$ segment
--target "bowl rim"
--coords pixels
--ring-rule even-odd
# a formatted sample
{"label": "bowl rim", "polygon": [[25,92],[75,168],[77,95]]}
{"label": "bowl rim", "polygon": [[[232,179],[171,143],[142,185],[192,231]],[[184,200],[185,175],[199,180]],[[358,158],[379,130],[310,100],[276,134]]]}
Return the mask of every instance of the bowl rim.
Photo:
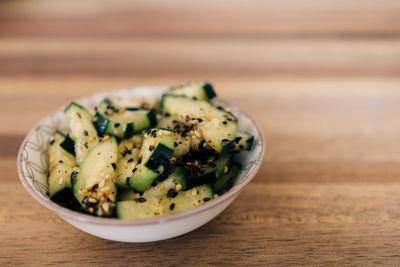
{"label": "bowl rim", "polygon": [[[86,214],[63,207],[48,199],[43,196],[29,184],[28,179],[23,173],[22,164],[22,156],[23,150],[33,134],[35,129],[42,124],[52,115],[63,109],[67,105],[64,105],[47,115],[35,124],[30,130],[23,140],[20,146],[17,157],[17,170],[19,178],[24,187],[33,198],[41,204],[64,219],[76,221],[77,222],[108,226],[138,226],[151,225],[174,221],[199,213],[203,213],[207,210],[220,205],[226,201],[237,196],[240,191],[249,183],[252,181],[261,167],[265,155],[266,147],[262,130],[258,123],[245,111],[238,106],[221,98],[217,99],[227,104],[234,107],[249,120],[259,136],[260,136],[259,143],[261,150],[255,162],[251,167],[240,183],[235,184],[231,189],[215,199],[198,207],[174,214],[151,218],[141,219],[127,219],[123,220],[114,218],[95,217],[95,216]],[[111,90],[102,91],[74,99],[73,101],[78,101],[82,99],[92,98],[97,95],[112,93],[124,90],[134,91],[143,88],[152,88],[152,90],[158,90],[161,92],[166,90],[169,86],[159,86],[145,85],[143,86],[136,86]]]}

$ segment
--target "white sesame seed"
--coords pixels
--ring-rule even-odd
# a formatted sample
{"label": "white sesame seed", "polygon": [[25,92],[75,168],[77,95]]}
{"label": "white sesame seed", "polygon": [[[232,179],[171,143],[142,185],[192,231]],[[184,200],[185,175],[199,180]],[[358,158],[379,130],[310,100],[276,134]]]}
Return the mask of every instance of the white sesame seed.
{"label": "white sesame seed", "polygon": [[182,189],[182,185],[181,184],[177,184],[176,187],[176,191],[178,192]]}
{"label": "white sesame seed", "polygon": [[224,168],[224,172],[225,174],[228,173],[229,170],[228,166],[225,166]]}
{"label": "white sesame seed", "polygon": [[97,203],[97,200],[96,199],[91,197],[92,198],[90,198],[87,200],[91,203]]}
{"label": "white sesame seed", "polygon": [[214,194],[213,198],[214,196],[214,199],[219,197],[219,195],[218,194]]}
{"label": "white sesame seed", "polygon": [[197,189],[193,188],[192,192],[192,196],[196,196],[198,193]]}
{"label": "white sesame seed", "polygon": [[99,186],[100,188],[104,187],[105,183],[105,180],[102,180],[99,184]]}
{"label": "white sesame seed", "polygon": [[64,183],[64,179],[62,176],[59,180],[59,184],[62,185]]}
{"label": "white sesame seed", "polygon": [[108,203],[103,203],[102,205],[102,209],[106,212],[108,212],[110,207]]}
{"label": "white sesame seed", "polygon": [[164,184],[161,184],[160,187],[160,191],[163,191],[165,188]]}

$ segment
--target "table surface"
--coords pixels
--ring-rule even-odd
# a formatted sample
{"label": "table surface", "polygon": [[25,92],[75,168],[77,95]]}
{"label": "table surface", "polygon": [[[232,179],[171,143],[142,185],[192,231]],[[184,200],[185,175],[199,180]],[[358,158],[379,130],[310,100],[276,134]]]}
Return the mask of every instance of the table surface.
{"label": "table surface", "polygon": [[[400,122],[400,1],[379,1],[311,1],[203,1],[196,3],[181,0],[165,1],[78,1],[0,1],[0,169],[0,265],[78,264],[87,265],[127,264],[174,265],[232,264],[237,265],[284,265],[293,264],[324,265],[342,264],[361,265],[400,265],[400,223]],[[154,243],[130,244],[102,240],[79,231],[33,200],[20,184],[16,170],[16,154],[23,137],[38,120],[59,106],[81,96],[108,89],[147,84],[174,85],[203,78],[212,82],[220,95],[244,108],[262,127],[267,144],[267,153],[259,173],[227,210],[205,226],[178,238]]]}

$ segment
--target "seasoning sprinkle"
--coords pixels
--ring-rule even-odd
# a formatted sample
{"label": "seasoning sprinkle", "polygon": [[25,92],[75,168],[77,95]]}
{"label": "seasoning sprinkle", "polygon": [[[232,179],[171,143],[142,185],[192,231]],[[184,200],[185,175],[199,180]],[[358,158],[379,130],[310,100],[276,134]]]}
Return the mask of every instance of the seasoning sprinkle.
{"label": "seasoning sprinkle", "polygon": [[212,199],[207,197],[202,199],[204,200],[202,201],[207,202],[211,200]]}
{"label": "seasoning sprinkle", "polygon": [[139,165],[142,161],[142,157],[139,157],[137,162]]}
{"label": "seasoning sprinkle", "polygon": [[167,193],[167,197],[171,198],[175,198],[178,194],[174,189],[169,189]]}
{"label": "seasoning sprinkle", "polygon": [[169,208],[171,211],[174,209],[175,205],[175,203],[172,203]]}
{"label": "seasoning sprinkle", "polygon": [[145,198],[141,197],[134,199],[136,202],[143,203],[147,201]]}
{"label": "seasoning sprinkle", "polygon": [[50,141],[50,145],[53,145],[55,141],[54,137],[52,137]]}
{"label": "seasoning sprinkle", "polygon": [[131,158],[127,161],[128,163],[133,161],[133,158]]}
{"label": "seasoning sprinkle", "polygon": [[114,126],[116,128],[118,128],[120,125],[120,123],[115,123]]}
{"label": "seasoning sprinkle", "polygon": [[117,167],[116,163],[112,163],[112,166],[115,171],[117,168]]}
{"label": "seasoning sprinkle", "polygon": [[151,151],[153,151],[155,147],[152,145],[150,145],[148,150]]}
{"label": "seasoning sprinkle", "polygon": [[225,121],[221,122],[225,125],[227,125],[227,121]]}
{"label": "seasoning sprinkle", "polygon": [[88,136],[88,131],[86,130],[84,130],[83,133],[85,136]]}
{"label": "seasoning sprinkle", "polygon": [[132,171],[132,173],[136,172],[137,170],[136,166]]}
{"label": "seasoning sprinkle", "polygon": [[178,192],[182,189],[182,185],[181,184],[177,184],[176,187],[176,191]]}

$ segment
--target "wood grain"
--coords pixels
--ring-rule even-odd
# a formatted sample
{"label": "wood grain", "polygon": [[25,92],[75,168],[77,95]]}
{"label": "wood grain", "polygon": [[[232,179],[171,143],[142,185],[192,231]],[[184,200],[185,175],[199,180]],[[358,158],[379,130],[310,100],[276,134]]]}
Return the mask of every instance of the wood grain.
{"label": "wood grain", "polygon": [[[30,266],[55,265],[116,266],[203,265],[265,266],[310,265],[315,266],[348,265],[355,266],[399,266],[400,226],[400,141],[400,90],[400,2],[395,0],[379,1],[312,1],[203,1],[196,3],[180,0],[164,1],[90,0],[77,3],[70,1],[0,1],[0,169],[0,266],[26,265]],[[155,243],[127,244],[103,240],[88,235],[74,228],[34,201],[23,188],[18,179],[16,169],[16,154],[23,137],[36,122],[56,108],[76,98],[101,91],[144,84],[173,85],[206,78],[213,83],[219,95],[245,109],[262,127],[267,144],[267,153],[260,171],[253,181],[226,211],[205,226],[181,237]]]}

